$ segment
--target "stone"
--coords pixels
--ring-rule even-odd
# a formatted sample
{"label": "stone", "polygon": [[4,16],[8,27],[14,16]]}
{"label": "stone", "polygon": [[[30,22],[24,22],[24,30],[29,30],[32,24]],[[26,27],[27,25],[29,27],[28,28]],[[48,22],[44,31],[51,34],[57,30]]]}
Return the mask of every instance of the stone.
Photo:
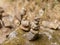
{"label": "stone", "polygon": [[10,33],[8,37],[10,38],[8,39],[12,39],[16,38],[17,34],[17,33],[18,32],[14,31]]}
{"label": "stone", "polygon": [[10,17],[3,17],[2,20],[4,24],[4,26],[11,26],[11,22],[9,18]]}
{"label": "stone", "polygon": [[3,33],[7,33],[11,31],[9,30],[11,29],[3,27],[2,29],[1,29]]}
{"label": "stone", "polygon": [[24,33],[23,37],[30,41],[36,40],[38,38],[38,34],[34,34],[30,32],[29,32],[25,34]]}
{"label": "stone", "polygon": [[20,25],[20,21],[19,20],[15,18],[13,21],[13,23],[15,27],[19,27]]}
{"label": "stone", "polygon": [[44,13],[44,11],[45,10],[41,9],[39,11],[39,16],[42,17]]}
{"label": "stone", "polygon": [[53,28],[53,29],[57,29],[57,28],[59,25],[60,24],[48,21],[43,21],[42,24],[44,27]]}
{"label": "stone", "polygon": [[31,28],[35,30],[39,30],[39,25],[35,24],[35,22],[31,22]]}
{"label": "stone", "polygon": [[38,16],[37,15],[34,19],[34,21],[39,22],[40,21],[40,17]]}
{"label": "stone", "polygon": [[10,16],[9,15],[9,13],[8,15],[5,11],[2,15],[2,17]]}
{"label": "stone", "polygon": [[30,33],[31,32],[34,34],[38,34],[39,32],[40,31],[36,31],[32,29],[30,29]]}
{"label": "stone", "polygon": [[21,29],[24,31],[28,32],[30,30],[28,26],[27,28],[21,25],[20,28]]}
{"label": "stone", "polygon": [[26,9],[24,8],[22,8],[20,12],[21,16],[25,15],[26,13]]}
{"label": "stone", "polygon": [[27,20],[22,20],[21,23],[21,25],[25,26],[29,26],[29,21]]}

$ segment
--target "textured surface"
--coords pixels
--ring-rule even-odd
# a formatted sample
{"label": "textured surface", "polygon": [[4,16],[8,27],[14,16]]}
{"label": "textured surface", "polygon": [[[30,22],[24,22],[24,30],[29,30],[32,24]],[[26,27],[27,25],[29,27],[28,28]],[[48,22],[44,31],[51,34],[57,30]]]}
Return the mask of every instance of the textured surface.
{"label": "textured surface", "polygon": [[[5,27],[3,23],[2,27],[3,26],[0,30],[0,44],[3,45],[60,45],[60,1],[58,0],[0,0],[0,8],[1,6],[4,10],[6,14],[7,12],[6,16],[8,13],[11,17],[10,16],[10,20],[6,21],[6,24],[9,22],[10,25],[10,22],[9,21],[13,21],[11,22],[13,27],[14,28],[8,27],[10,28]],[[36,32],[39,34],[39,38],[37,40],[31,41],[27,40],[26,37],[23,37],[24,33],[25,34],[29,32],[26,32],[19,28],[22,28],[20,27],[21,23],[21,20],[25,20],[24,19],[30,22],[29,28],[30,28],[33,29],[31,28],[35,27],[32,31],[33,32],[36,34]],[[39,20],[38,18],[39,22],[38,26],[40,26],[37,31],[34,29],[37,27],[35,23],[34,25],[35,21],[34,23],[36,16],[37,17],[41,19]],[[23,26],[24,29],[28,27],[25,27]],[[33,22],[32,24],[31,25],[31,22]],[[34,26],[32,26],[32,25],[33,24]],[[4,13],[3,15],[5,15]],[[26,25],[25,23],[24,25]],[[30,30],[30,31],[32,30],[28,29]]]}

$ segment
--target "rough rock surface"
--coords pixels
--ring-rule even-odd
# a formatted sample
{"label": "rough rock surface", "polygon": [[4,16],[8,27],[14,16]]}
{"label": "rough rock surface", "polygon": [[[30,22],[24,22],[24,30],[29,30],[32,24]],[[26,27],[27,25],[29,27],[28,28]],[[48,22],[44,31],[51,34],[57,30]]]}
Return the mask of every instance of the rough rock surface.
{"label": "rough rock surface", "polygon": [[31,40],[36,40],[38,37],[38,33],[34,34],[31,32],[29,32],[23,35],[25,39],[26,38],[28,40],[33,41]]}
{"label": "rough rock surface", "polygon": [[[3,45],[60,45],[60,1],[58,0],[0,0],[0,44]],[[40,37],[38,38],[36,39],[36,37]],[[34,40],[35,38],[36,40]],[[35,41],[32,41],[33,40]]]}

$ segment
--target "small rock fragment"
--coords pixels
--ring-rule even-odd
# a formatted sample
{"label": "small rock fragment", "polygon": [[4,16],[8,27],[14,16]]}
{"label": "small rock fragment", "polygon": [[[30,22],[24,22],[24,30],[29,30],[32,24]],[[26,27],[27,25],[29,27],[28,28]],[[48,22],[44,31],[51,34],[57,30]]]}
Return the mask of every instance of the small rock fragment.
{"label": "small rock fragment", "polygon": [[19,27],[20,25],[20,21],[19,20],[15,18],[13,21],[15,27]]}
{"label": "small rock fragment", "polygon": [[25,27],[21,25],[20,28],[21,29],[24,31],[28,32],[30,30],[29,27]]}
{"label": "small rock fragment", "polygon": [[10,15],[4,12],[2,15],[2,17],[5,17]]}
{"label": "small rock fragment", "polygon": [[22,8],[21,12],[20,10],[21,16],[22,16],[26,14],[26,9],[24,8]]}
{"label": "small rock fragment", "polygon": [[11,22],[9,18],[10,17],[3,17],[2,20],[3,21],[5,26],[11,26]]}
{"label": "small rock fragment", "polygon": [[60,25],[57,23],[45,21],[43,21],[42,24],[44,27],[53,28],[54,29],[58,29],[56,28]]}
{"label": "small rock fragment", "polygon": [[7,33],[11,30],[8,28],[7,28],[3,27],[2,30],[3,33]]}
{"label": "small rock fragment", "polygon": [[14,31],[10,33],[8,37],[10,38],[8,39],[12,39],[16,38],[17,34],[17,33],[18,32]]}
{"label": "small rock fragment", "polygon": [[31,29],[35,30],[39,30],[39,24],[35,22],[31,22]]}
{"label": "small rock fragment", "polygon": [[29,28],[29,26],[30,24],[28,20],[23,20],[22,19],[20,28],[25,31],[29,31],[30,26]]}
{"label": "small rock fragment", "polygon": [[22,20],[21,23],[21,25],[25,26],[29,26],[29,21],[27,20]]}
{"label": "small rock fragment", "polygon": [[25,34],[24,33],[23,37],[30,41],[36,40],[38,38],[38,34],[34,34],[30,32],[29,32]]}
{"label": "small rock fragment", "polygon": [[30,33],[31,32],[34,34],[38,34],[39,32],[40,31],[36,31],[32,29],[30,29]]}
{"label": "small rock fragment", "polygon": [[39,12],[40,17],[43,16],[44,12],[44,10],[42,9],[40,9]]}

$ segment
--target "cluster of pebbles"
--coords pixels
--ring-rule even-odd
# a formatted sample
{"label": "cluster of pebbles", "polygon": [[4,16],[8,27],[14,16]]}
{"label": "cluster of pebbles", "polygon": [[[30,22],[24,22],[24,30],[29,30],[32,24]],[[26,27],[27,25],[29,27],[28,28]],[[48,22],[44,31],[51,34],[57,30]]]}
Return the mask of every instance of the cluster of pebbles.
{"label": "cluster of pebbles", "polygon": [[[41,21],[41,25],[40,25],[40,19],[41,19],[41,17],[43,18],[43,16],[46,16],[46,15],[44,15],[44,13],[47,13],[45,12],[45,8],[47,8],[45,7],[47,4],[44,1],[42,1],[44,3],[41,5],[42,8],[39,7],[39,5],[37,5],[37,3],[34,0],[26,0],[26,1],[21,0],[19,2],[21,4],[20,7],[21,9],[20,10],[18,9],[18,11],[16,13],[18,12],[20,14],[14,15],[14,16],[10,15],[4,11],[4,9],[2,7],[0,7],[0,29],[2,29],[5,30],[5,28],[8,28],[8,29],[6,29],[7,31],[6,31],[7,32],[8,30],[13,30],[13,31],[19,27],[20,29],[28,33],[23,34],[23,37],[26,38],[26,39],[31,41],[31,40],[34,40],[37,39],[39,37],[39,30],[40,30],[40,26],[42,25],[43,27],[45,27],[45,28],[55,29],[56,30],[57,28],[60,29],[60,22],[56,20],[53,22],[53,21],[44,21],[43,20]],[[15,37],[15,32],[14,33],[10,33],[10,35],[7,35],[7,38],[9,36],[9,37],[12,37],[12,38]],[[52,13],[50,15],[48,14],[47,15],[49,15],[52,18]],[[47,12],[50,13],[47,9]],[[48,7],[48,9],[51,9]],[[42,6],[42,5],[44,5]],[[46,18],[44,17],[44,18]],[[46,4],[46,5],[45,4]],[[51,11],[51,10],[50,10]],[[19,12],[20,11],[20,12]],[[51,15],[51,16],[50,15]],[[47,19],[48,20],[48,19]]]}
{"label": "cluster of pebbles", "polygon": [[[12,31],[12,33],[6,35],[6,37],[9,37],[9,38],[12,37],[12,38],[15,37],[16,34],[15,33],[13,33],[15,29],[16,30],[17,28],[19,28],[24,31],[23,31],[28,32],[22,36],[25,37],[26,39],[28,39],[28,40],[35,40],[38,37],[39,34],[38,34],[39,33],[39,29],[40,27],[39,26],[40,17],[36,15],[38,15],[38,13],[36,12],[34,12],[38,10],[38,7],[35,6],[38,6],[38,5],[36,5],[35,1],[30,0],[32,1],[33,8],[31,7],[31,4],[29,4],[30,5],[30,7],[28,6],[29,9],[28,10],[26,6],[27,6],[28,3],[29,2],[29,0],[25,1],[25,3],[27,3],[27,4],[24,5],[25,7],[22,7],[22,9],[20,11],[18,15],[14,15],[14,16],[10,15],[10,14],[6,13],[6,11],[4,10],[4,8],[0,7],[0,29],[2,29],[2,31],[5,31],[6,34],[7,32]],[[35,7],[36,7],[36,8]],[[34,8],[35,8],[35,9]],[[36,14],[35,14],[36,13]]]}

